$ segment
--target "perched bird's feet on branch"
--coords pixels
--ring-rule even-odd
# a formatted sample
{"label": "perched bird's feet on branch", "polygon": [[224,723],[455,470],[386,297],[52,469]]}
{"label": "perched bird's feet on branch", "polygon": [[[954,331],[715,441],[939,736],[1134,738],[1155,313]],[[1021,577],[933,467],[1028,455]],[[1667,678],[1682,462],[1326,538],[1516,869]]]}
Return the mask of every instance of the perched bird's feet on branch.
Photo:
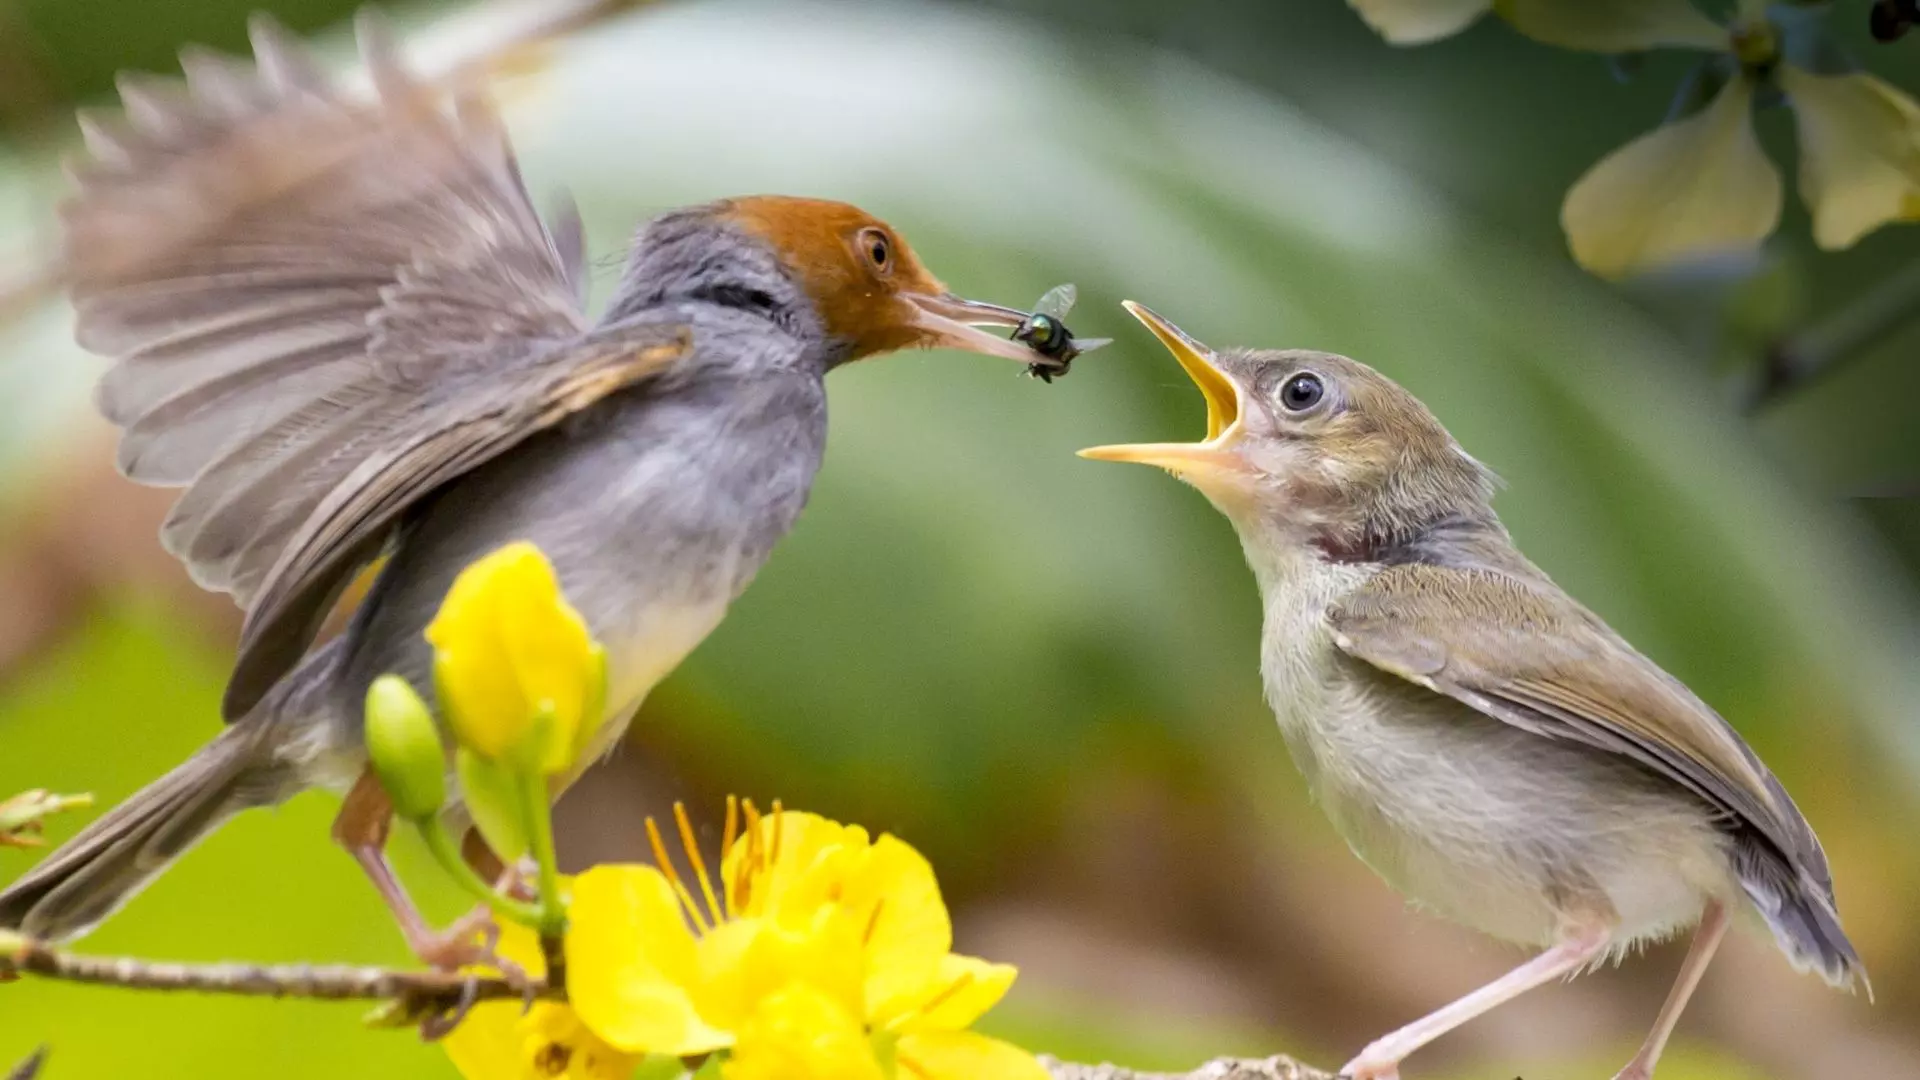
{"label": "perched bird's feet on branch", "polygon": [[497,971],[502,979],[518,989],[531,993],[537,981],[520,965],[500,955],[497,950],[500,930],[490,911],[483,907],[464,915],[443,931],[434,931],[423,924],[403,927],[409,946],[421,962],[439,970],[454,971],[472,967],[481,967]]}

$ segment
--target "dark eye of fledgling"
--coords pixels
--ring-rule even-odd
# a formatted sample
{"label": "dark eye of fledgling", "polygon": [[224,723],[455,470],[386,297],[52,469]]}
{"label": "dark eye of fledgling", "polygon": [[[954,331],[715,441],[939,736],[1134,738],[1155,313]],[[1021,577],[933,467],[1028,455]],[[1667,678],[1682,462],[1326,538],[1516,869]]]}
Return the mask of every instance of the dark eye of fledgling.
{"label": "dark eye of fledgling", "polygon": [[1309,372],[1297,374],[1286,381],[1280,392],[1280,403],[1290,412],[1303,412],[1318,404],[1324,396],[1324,384],[1319,376]]}

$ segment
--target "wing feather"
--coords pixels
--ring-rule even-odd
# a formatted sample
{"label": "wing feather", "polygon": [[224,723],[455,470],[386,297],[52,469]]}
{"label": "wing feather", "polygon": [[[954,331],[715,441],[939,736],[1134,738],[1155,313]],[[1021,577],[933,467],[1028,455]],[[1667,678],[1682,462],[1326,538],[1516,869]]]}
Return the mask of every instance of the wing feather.
{"label": "wing feather", "polygon": [[114,359],[96,395],[102,412],[124,431],[118,460],[129,477],[151,485],[185,487],[162,529],[162,541],[204,586],[228,592],[248,611],[248,640],[228,703],[242,710],[311,643],[311,609],[377,552],[406,508],[449,477],[593,400],[650,372],[668,353],[659,336],[620,345],[650,362],[614,364],[603,348],[587,345],[577,224],[567,220],[557,240],[531,205],[498,113],[470,88],[441,89],[412,77],[377,20],[362,20],[360,37],[372,95],[354,95],[332,81],[278,25],[262,18],[251,24],[252,64],[194,49],[182,54],[184,81],[123,76],[120,113],[81,116],[86,153],[68,166],[77,188],[60,215],[81,344]]}
{"label": "wing feather", "polygon": [[267,574],[242,633],[239,658],[225,698],[228,716],[242,715],[296,661],[355,570],[376,555],[409,507],[514,445],[618,391],[649,379],[686,354],[692,343],[688,331],[680,326],[632,326],[595,345],[528,363],[515,377],[468,388],[455,411],[403,442],[388,441],[360,462],[323,500],[282,547],[282,557]]}
{"label": "wing feather", "polygon": [[1493,571],[1414,564],[1387,568],[1337,605],[1329,617],[1339,649],[1375,667],[1454,698],[1491,717],[1545,737],[1572,740],[1634,760],[1688,790],[1817,881],[1830,882],[1826,859],[1813,833],[1775,779],[1729,725],[1706,704],[1559,591]]}

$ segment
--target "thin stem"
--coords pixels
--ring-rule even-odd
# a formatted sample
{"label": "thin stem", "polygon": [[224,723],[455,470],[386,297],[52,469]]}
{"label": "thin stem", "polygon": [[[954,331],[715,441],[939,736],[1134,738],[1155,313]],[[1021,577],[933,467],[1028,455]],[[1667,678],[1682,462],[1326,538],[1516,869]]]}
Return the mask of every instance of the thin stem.
{"label": "thin stem", "polygon": [[540,920],[537,924],[543,938],[560,938],[566,928],[566,910],[561,890],[552,822],[551,804],[545,778],[536,774],[524,781],[524,789],[530,850],[536,862]]}
{"label": "thin stem", "polygon": [[1891,275],[1823,323],[1777,341],[1768,350],[1761,367],[1745,394],[1747,407],[1754,412],[1776,403],[1866,353],[1920,315],[1920,260]]}
{"label": "thin stem", "polygon": [[544,926],[543,914],[538,907],[503,895],[478,875],[466,861],[440,819],[435,815],[416,823],[431,853],[439,865],[463,888],[501,917],[532,927]]}

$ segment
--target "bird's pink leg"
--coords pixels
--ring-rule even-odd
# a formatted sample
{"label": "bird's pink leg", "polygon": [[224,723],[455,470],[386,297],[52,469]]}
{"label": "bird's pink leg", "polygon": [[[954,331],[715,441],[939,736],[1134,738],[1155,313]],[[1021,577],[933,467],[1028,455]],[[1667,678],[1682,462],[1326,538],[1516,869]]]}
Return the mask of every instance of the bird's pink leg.
{"label": "bird's pink leg", "polygon": [[1675,982],[1645,1042],[1630,1063],[1616,1075],[1615,1080],[1650,1080],[1654,1068],[1680,1016],[1708,966],[1725,934],[1730,921],[1725,905],[1713,900],[1706,907],[1689,951],[1680,969]]}
{"label": "bird's pink leg", "polygon": [[1469,1021],[1545,983],[1573,974],[1604,953],[1611,935],[1610,926],[1592,925],[1572,929],[1559,943],[1501,977],[1422,1018],[1371,1043],[1341,1070],[1342,1080],[1398,1080],[1399,1062],[1426,1044]]}
{"label": "bird's pink leg", "polygon": [[[333,825],[334,839],[357,861],[393,915],[410,949],[424,962],[437,968],[451,970],[474,963],[498,968],[509,978],[524,977],[524,972],[495,954],[491,938],[498,935],[489,911],[483,906],[459,919],[443,932],[433,930],[393,872],[384,853],[392,821],[392,804],[370,768],[366,771],[348,794]],[[486,943],[475,941],[477,935],[491,931]]]}

